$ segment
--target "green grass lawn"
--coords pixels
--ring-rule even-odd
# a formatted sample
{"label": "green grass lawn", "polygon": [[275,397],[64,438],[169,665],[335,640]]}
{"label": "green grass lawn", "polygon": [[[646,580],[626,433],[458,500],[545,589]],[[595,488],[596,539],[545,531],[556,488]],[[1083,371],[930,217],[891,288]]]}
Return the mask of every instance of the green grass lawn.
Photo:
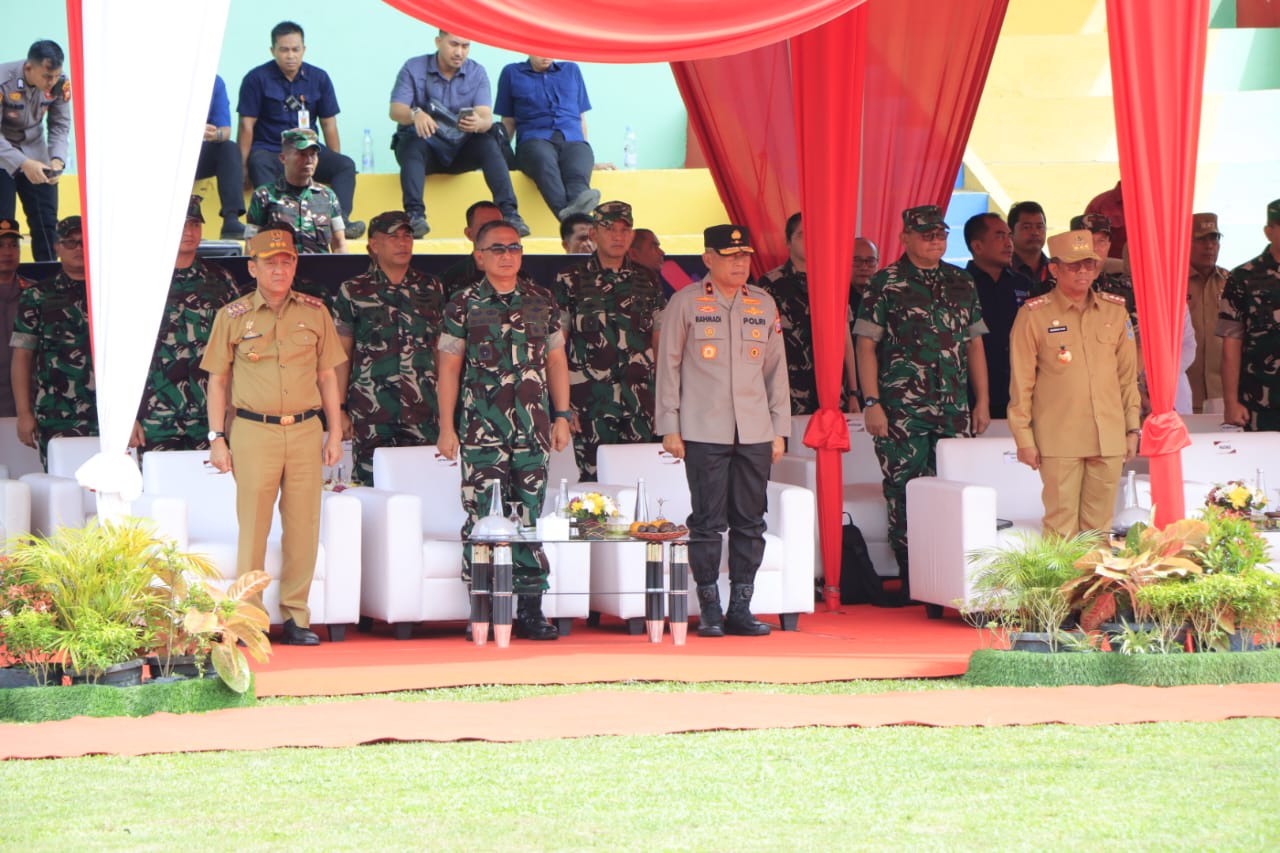
{"label": "green grass lawn", "polygon": [[[385,744],[338,750],[284,749],[258,752],[1,762],[0,790],[7,793],[0,850],[247,850],[267,849],[462,850],[1050,850],[1122,848],[1128,850],[1265,850],[1280,847],[1280,822],[1273,802],[1275,769],[1280,760],[1280,721],[1251,719],[1214,723],[1093,727],[805,729],[561,740],[521,743]],[[864,692],[901,688],[937,690],[941,702],[955,681],[796,686],[705,685],[693,689],[756,689],[795,692]],[[405,700],[468,699],[490,702],[574,688],[477,688],[404,694]],[[625,689],[690,689],[683,685],[631,685]]]}

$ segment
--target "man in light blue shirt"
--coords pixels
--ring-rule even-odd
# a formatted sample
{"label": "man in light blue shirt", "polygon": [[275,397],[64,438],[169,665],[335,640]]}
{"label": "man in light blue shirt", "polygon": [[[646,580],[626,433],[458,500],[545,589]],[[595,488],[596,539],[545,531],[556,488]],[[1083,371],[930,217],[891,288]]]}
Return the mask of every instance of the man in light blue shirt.
{"label": "man in light blue shirt", "polygon": [[491,130],[493,123],[491,91],[486,71],[480,64],[468,58],[471,42],[441,29],[435,41],[437,53],[411,58],[401,67],[391,94],[390,116],[399,126],[393,139],[393,148],[399,165],[404,211],[409,215],[413,236],[420,239],[429,232],[423,197],[426,176],[433,173],[459,174],[479,168],[505,220],[523,237],[531,233],[519,214],[507,163]]}
{"label": "man in light blue shirt", "polygon": [[509,135],[516,138],[516,158],[519,168],[534,181],[551,211],[562,221],[574,213],[589,213],[600,201],[600,192],[589,187],[595,157],[586,136],[585,114],[591,107],[580,69],[575,63],[555,61],[546,57],[529,56],[527,61],[507,65],[500,74],[495,107]]}

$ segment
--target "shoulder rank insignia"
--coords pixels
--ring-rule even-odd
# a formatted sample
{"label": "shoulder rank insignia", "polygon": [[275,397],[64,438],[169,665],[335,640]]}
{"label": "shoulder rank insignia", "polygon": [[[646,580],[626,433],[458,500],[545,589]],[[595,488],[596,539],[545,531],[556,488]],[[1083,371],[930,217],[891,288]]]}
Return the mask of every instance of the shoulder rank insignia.
{"label": "shoulder rank insignia", "polygon": [[249,312],[250,308],[248,301],[244,300],[237,300],[228,304],[224,309],[229,317],[239,317]]}
{"label": "shoulder rank insignia", "polygon": [[1105,291],[1098,292],[1099,297],[1106,301],[1123,306],[1127,305],[1124,297],[1120,295]]}
{"label": "shoulder rank insignia", "polygon": [[1049,295],[1043,295],[1041,296],[1026,300],[1023,304],[1023,307],[1033,310],[1037,309],[1049,303],[1050,299]]}
{"label": "shoulder rank insignia", "polygon": [[306,294],[295,291],[295,295],[301,303],[310,307],[321,309],[326,309],[325,303],[319,298]]}

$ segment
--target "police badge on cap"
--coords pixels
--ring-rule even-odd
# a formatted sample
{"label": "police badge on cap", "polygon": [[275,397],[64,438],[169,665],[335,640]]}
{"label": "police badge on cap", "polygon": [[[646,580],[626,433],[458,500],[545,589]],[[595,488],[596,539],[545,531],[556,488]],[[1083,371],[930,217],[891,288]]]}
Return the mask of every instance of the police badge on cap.
{"label": "police badge on cap", "polygon": [[730,224],[709,227],[704,230],[704,246],[707,251],[712,251],[724,256],[739,254],[753,254],[755,250],[751,247],[749,230],[745,226]]}
{"label": "police badge on cap", "polygon": [[11,219],[0,219],[0,237],[12,236],[15,237],[21,237],[19,227],[16,221]]}

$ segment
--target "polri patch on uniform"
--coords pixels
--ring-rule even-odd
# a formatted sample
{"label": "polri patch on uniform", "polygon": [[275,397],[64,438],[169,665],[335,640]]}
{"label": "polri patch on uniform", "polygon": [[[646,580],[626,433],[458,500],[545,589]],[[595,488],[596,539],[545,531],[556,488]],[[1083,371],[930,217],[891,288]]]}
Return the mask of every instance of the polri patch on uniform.
{"label": "polri patch on uniform", "polygon": [[715,358],[717,351],[716,345],[706,344],[701,348],[701,354],[704,359],[710,359]]}

